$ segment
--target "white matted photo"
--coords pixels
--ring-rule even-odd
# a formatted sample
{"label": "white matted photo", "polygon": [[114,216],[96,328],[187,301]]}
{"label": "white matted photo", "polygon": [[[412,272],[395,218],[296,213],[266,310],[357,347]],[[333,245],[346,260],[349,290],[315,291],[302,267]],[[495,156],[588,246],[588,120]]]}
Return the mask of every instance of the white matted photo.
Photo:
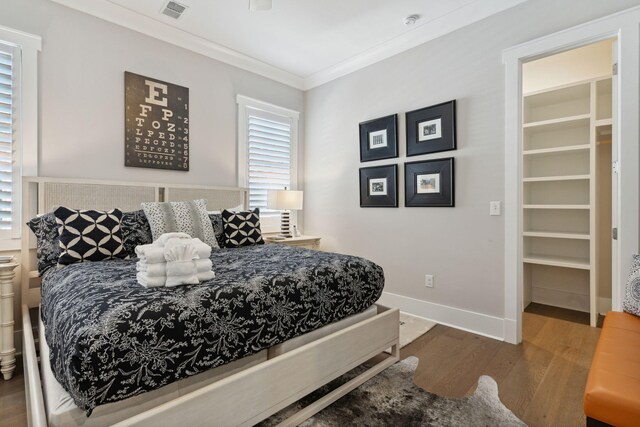
{"label": "white matted photo", "polygon": [[369,133],[369,149],[383,148],[388,146],[387,137],[387,132],[386,128],[381,130],[372,132]]}
{"label": "white matted photo", "polygon": [[369,195],[374,196],[387,196],[387,178],[373,178],[369,180]]}
{"label": "white matted photo", "polygon": [[433,174],[420,174],[416,176],[416,193],[421,194],[440,193],[440,173],[435,173]]}
{"label": "white matted photo", "polygon": [[442,118],[436,118],[438,119],[429,120],[418,124],[418,141],[424,141],[441,138],[442,136]]}

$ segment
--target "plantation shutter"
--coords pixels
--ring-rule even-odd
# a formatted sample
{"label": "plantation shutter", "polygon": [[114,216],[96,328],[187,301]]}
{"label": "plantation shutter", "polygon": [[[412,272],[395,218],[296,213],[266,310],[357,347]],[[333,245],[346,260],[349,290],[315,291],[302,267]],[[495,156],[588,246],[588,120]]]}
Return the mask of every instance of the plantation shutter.
{"label": "plantation shutter", "polygon": [[292,138],[291,119],[286,117],[251,108],[247,108],[248,132],[248,166],[247,170],[248,176],[248,184],[250,196],[250,209],[259,208],[263,228],[275,226],[279,223],[280,211],[267,209],[267,190],[277,189],[292,188]]}
{"label": "plantation shutter", "polygon": [[19,123],[17,111],[18,101],[17,69],[14,48],[0,43],[0,232],[12,230],[12,196],[14,164],[15,160],[14,155],[16,146],[15,142],[18,138],[19,133]]}

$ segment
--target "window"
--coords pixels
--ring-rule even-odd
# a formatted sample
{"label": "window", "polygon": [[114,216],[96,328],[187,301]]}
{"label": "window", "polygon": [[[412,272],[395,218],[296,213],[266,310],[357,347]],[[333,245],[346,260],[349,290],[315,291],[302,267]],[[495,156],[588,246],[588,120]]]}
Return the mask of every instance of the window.
{"label": "window", "polygon": [[16,149],[20,145],[21,137],[21,130],[19,116],[19,108],[20,96],[18,75],[20,75],[19,64],[20,52],[18,48],[0,42],[0,237],[10,237],[12,228],[14,223],[13,192],[14,183],[20,179],[20,169]]}
{"label": "window", "polygon": [[[263,232],[275,232],[279,230],[280,216],[280,211],[272,210],[267,208],[267,196],[268,190],[281,189],[297,189],[297,156],[298,112],[286,109],[238,95],[239,113],[239,167],[239,186],[249,188],[249,201],[251,209],[260,208],[261,225]],[[292,212],[293,222],[296,222],[295,212]]]}
{"label": "window", "polygon": [[38,53],[41,49],[41,41],[40,37],[0,26],[0,250],[17,248],[18,240],[5,244],[5,239],[20,239],[21,227],[21,176],[37,176],[37,137],[38,133],[37,104],[37,61]]}

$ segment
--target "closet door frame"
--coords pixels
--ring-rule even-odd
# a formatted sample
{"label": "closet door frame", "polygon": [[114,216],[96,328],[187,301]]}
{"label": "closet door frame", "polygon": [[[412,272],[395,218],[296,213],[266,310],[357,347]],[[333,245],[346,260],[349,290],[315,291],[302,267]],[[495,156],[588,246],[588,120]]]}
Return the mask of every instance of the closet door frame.
{"label": "closet door frame", "polygon": [[618,226],[618,240],[613,241],[613,251],[618,254],[612,269],[615,280],[612,284],[612,309],[620,312],[624,294],[625,278],[631,264],[631,255],[638,252],[640,240],[640,194],[637,189],[640,178],[640,149],[637,143],[640,138],[640,127],[637,119],[640,115],[640,89],[637,77],[640,73],[640,53],[637,48],[640,37],[640,6],[639,6],[503,50],[503,61],[505,68],[505,203],[504,332],[504,341],[516,344],[522,342],[523,249],[522,245],[523,217],[521,208],[523,195],[520,180],[522,173],[522,64],[537,59],[611,38],[617,38],[618,84],[614,89],[614,110],[618,113],[613,125],[613,143],[617,145],[618,174],[613,176],[617,183],[617,204],[613,209],[615,216],[611,221]]}

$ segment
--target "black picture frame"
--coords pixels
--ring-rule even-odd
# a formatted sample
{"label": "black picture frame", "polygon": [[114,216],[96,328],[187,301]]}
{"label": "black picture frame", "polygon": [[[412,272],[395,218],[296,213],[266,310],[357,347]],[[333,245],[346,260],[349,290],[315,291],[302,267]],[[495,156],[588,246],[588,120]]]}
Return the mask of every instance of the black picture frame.
{"label": "black picture frame", "polygon": [[[455,207],[455,190],[454,157],[405,163],[404,169],[405,173],[405,207]],[[426,180],[425,184],[419,184],[418,180]]]}
{"label": "black picture frame", "polygon": [[[360,123],[359,125],[360,143],[360,161],[365,162],[398,157],[397,128],[397,114],[379,118]],[[380,146],[378,147],[373,146],[377,141]]]}
{"label": "black picture frame", "polygon": [[[398,170],[397,165],[388,165],[372,167],[364,167],[359,169],[360,189],[360,207],[398,207],[397,184],[397,180]],[[377,184],[381,185],[380,190],[386,194],[372,194],[373,188]]]}
{"label": "black picture frame", "polygon": [[407,156],[413,156],[455,150],[456,148],[456,101],[452,100],[444,103],[405,113],[406,123],[406,140]]}

